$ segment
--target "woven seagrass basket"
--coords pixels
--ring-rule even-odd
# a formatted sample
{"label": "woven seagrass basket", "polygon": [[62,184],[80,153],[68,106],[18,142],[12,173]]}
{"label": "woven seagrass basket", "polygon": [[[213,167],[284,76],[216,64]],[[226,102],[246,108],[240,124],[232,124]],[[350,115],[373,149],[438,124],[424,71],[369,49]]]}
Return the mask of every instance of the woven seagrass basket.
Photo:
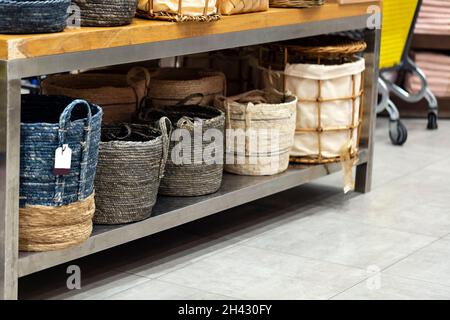
{"label": "woven seagrass basket", "polygon": [[99,159],[95,180],[96,198],[96,212],[94,218],[94,224],[119,224],[139,221],[150,217],[153,207],[156,202],[160,180],[163,176],[168,153],[170,128],[167,128],[166,118],[162,118],[158,123],[161,131],[152,128],[147,125],[135,124],[110,124],[102,128],[102,140],[100,144]]}
{"label": "woven seagrass basket", "polygon": [[[215,105],[226,111],[226,130],[234,130],[232,135],[229,131],[226,137],[226,154],[225,171],[243,175],[273,175],[284,171],[288,168],[290,150],[293,144],[296,124],[296,118],[297,98],[292,95],[284,95],[277,92],[255,90],[233,97],[217,97]],[[239,137],[243,132],[245,137]]]}
{"label": "woven seagrass basket", "polygon": [[101,106],[104,112],[103,123],[118,122],[128,122],[132,121],[135,114],[139,107],[142,100],[147,94],[150,76],[147,70],[143,68],[133,68],[126,74],[89,73],[57,75],[50,76],[41,83],[41,89],[44,94],[63,95],[75,98],[81,98]]}
{"label": "woven seagrass basket", "polygon": [[271,0],[269,1],[270,7],[284,7],[289,8],[287,7],[298,8],[305,8],[319,6],[323,5],[325,2],[325,0]]}
{"label": "woven seagrass basket", "polygon": [[70,4],[70,0],[29,0],[25,1],[19,0],[2,0],[0,3],[0,33],[9,34],[43,33],[61,32],[66,26],[66,22],[68,15],[68,8]]}
{"label": "woven seagrass basket", "polygon": [[[60,249],[82,242],[89,236],[92,228],[92,216],[94,212],[94,178],[97,164],[102,112],[100,107],[90,104],[83,100],[74,100],[68,97],[27,95],[22,97],[21,120],[20,189],[20,235],[19,240],[21,250],[38,251]],[[54,171],[55,157],[55,151],[66,144],[72,151],[70,171],[64,175]]]}
{"label": "woven seagrass basket", "polygon": [[137,0],[72,0],[72,2],[80,8],[81,20],[81,26],[91,26],[108,27],[126,25],[131,23],[136,12]]}
{"label": "woven seagrass basket", "polygon": [[[164,116],[168,117],[171,121],[174,129],[171,135],[171,139],[164,177],[161,181],[159,193],[163,195],[174,196],[198,196],[216,192],[220,187],[223,174],[223,139],[225,118],[223,112],[214,108],[195,105],[186,105],[181,104],[174,106],[167,106],[161,109],[151,109],[146,113],[141,115],[141,120],[152,123]],[[206,138],[210,129],[222,136],[217,139]],[[205,154],[211,157],[211,161],[205,158]],[[187,143],[182,142],[185,138]]]}
{"label": "woven seagrass basket", "polygon": [[152,105],[157,108],[161,107],[174,105],[185,98],[194,94],[199,94],[203,95],[203,99],[198,103],[202,105],[212,105],[216,95],[226,95],[226,81],[225,76],[222,72],[209,71],[201,69],[179,68],[161,68],[151,73],[151,79],[148,93],[148,97],[151,101]]}

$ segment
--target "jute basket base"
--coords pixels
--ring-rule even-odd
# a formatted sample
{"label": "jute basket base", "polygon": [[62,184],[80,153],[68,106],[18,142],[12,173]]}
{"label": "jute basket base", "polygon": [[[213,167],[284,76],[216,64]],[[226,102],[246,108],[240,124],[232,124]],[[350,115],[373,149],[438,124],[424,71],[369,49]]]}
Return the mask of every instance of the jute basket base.
{"label": "jute basket base", "polygon": [[92,220],[95,210],[94,193],[85,200],[58,207],[32,205],[19,209],[19,251],[46,251],[57,250],[67,248],[81,243],[88,239],[91,234],[93,225]]}

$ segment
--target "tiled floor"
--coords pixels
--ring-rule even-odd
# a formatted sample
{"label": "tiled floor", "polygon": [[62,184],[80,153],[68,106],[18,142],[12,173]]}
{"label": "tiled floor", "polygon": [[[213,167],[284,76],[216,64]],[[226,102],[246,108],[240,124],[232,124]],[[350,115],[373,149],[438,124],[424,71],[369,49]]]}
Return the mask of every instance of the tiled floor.
{"label": "tiled floor", "polygon": [[426,131],[424,120],[408,120],[409,138],[404,147],[394,147],[389,142],[386,119],[379,119],[376,137],[373,192],[363,195],[355,193],[344,195],[340,189],[341,175],[336,174],[307,185],[153,236],[73,262],[81,268],[81,290],[67,290],[67,264],[20,279],[20,297],[26,299],[40,298],[53,299],[306,299],[450,299],[450,121],[441,121],[439,131]]}

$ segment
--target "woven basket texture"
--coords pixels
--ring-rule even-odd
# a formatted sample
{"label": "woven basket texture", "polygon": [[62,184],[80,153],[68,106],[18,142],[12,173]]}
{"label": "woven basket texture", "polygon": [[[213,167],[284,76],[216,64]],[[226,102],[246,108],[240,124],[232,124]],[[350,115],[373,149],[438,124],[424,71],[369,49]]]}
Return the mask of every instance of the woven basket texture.
{"label": "woven basket texture", "polygon": [[226,15],[239,14],[252,12],[267,11],[269,8],[269,0],[221,0],[220,10],[221,14]]}
{"label": "woven basket texture", "polygon": [[226,95],[226,81],[225,76],[222,72],[209,71],[201,69],[177,68],[162,68],[152,73],[152,78],[150,83],[148,96],[154,107],[158,107],[175,105],[181,100],[188,96],[201,93],[204,97],[200,104],[203,105],[212,105],[216,95]]}
{"label": "woven basket texture", "polygon": [[62,31],[66,26],[66,22],[68,15],[67,11],[70,4],[70,0],[36,0],[32,1],[12,0],[0,0],[0,33],[9,34],[40,33],[49,33]]}
{"label": "woven basket texture", "polygon": [[[214,108],[204,106],[192,105],[179,105],[177,106],[167,106],[159,110],[153,109],[148,112],[142,120],[154,123],[158,119],[164,116],[168,117],[172,123],[174,130],[171,136],[171,140],[169,149],[169,156],[167,160],[164,177],[161,181],[159,193],[163,195],[174,196],[196,196],[208,194],[216,192],[220,187],[223,174],[223,165],[221,160],[220,163],[207,164],[204,160],[203,155],[205,151],[205,147],[221,151],[223,150],[223,144],[219,145],[220,141],[203,141],[201,148],[194,146],[194,126],[202,126],[202,135],[209,129],[218,129],[223,135],[225,120],[224,113]],[[172,151],[178,143],[178,139],[174,139],[175,129],[187,129],[191,138],[191,143],[190,164],[177,164],[172,161],[173,159]],[[196,163],[194,159],[203,159]]]}
{"label": "woven basket texture", "polygon": [[165,164],[167,159],[169,143],[168,130],[164,118],[159,121],[160,131],[152,128],[147,125],[131,124],[113,124],[102,127],[102,141],[100,145],[99,160],[95,181],[96,199],[96,212],[94,218],[94,224],[120,224],[143,220],[150,217],[153,207],[156,202],[160,180],[163,176]]}
{"label": "woven basket texture", "polygon": [[103,27],[112,26],[118,26],[130,24],[136,12],[137,0],[72,0],[73,3],[80,7],[81,13],[81,26],[99,26]]}
{"label": "woven basket texture", "polygon": [[90,196],[83,200],[58,207],[31,205],[19,209],[19,250],[24,251],[47,251],[63,249],[82,243],[89,238],[93,228],[92,219],[95,211],[94,192]]}
{"label": "woven basket texture", "polygon": [[138,0],[136,16],[144,18],[161,20],[175,22],[209,22],[216,21],[220,19],[217,8],[218,2],[209,0],[192,0],[188,1],[178,0]]}
{"label": "woven basket texture", "polygon": [[325,2],[325,0],[269,0],[270,7],[286,7],[305,8],[319,6],[323,5]]}
{"label": "woven basket texture", "polygon": [[147,92],[149,78],[145,78],[131,81],[127,74],[96,74],[92,73],[83,74],[70,74],[50,76],[41,83],[41,89],[44,94],[57,95],[63,95],[75,98],[83,99],[101,106],[104,112],[103,123],[117,122],[129,122],[133,120],[134,115],[140,104],[142,99],[146,96]]}
{"label": "woven basket texture", "polygon": [[[100,140],[102,111],[97,105],[89,104],[83,100],[74,100],[67,97],[22,95],[20,163],[20,207],[27,205],[60,206],[83,200],[92,194],[94,187],[94,179],[98,157],[98,149]],[[72,150],[71,167],[69,174],[65,175],[54,175],[53,171],[54,167],[56,149],[67,143]]]}
{"label": "woven basket texture", "polygon": [[[232,97],[217,97],[215,102],[216,106],[226,111],[226,128],[246,132],[246,138],[241,140],[227,135],[226,146],[227,157],[231,157],[235,160],[233,164],[224,164],[225,171],[242,175],[272,175],[285,171],[289,164],[289,153],[294,141],[296,119],[297,97],[290,95],[284,95],[274,92],[256,90]],[[252,131],[256,133],[258,140],[251,142],[250,137]],[[245,158],[245,163],[238,163],[238,157]],[[272,141],[272,134],[276,135]],[[251,143],[256,144],[251,147]]]}

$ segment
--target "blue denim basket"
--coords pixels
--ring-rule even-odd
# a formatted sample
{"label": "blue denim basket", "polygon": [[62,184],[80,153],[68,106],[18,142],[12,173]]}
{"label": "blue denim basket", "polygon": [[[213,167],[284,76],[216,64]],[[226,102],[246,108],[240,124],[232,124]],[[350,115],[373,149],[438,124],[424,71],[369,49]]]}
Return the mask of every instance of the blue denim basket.
{"label": "blue denim basket", "polygon": [[66,26],[66,21],[68,17],[68,10],[71,0],[0,0],[0,33],[14,34],[35,33],[47,33],[63,31]]}
{"label": "blue denim basket", "polygon": [[[98,105],[90,104],[83,100],[74,100],[68,97],[56,96],[46,96],[22,95],[21,147],[20,164],[20,206],[31,205],[57,206],[66,205],[87,198],[94,191],[94,179],[96,170],[101,132],[102,109]],[[71,169],[68,175],[54,175],[53,171],[55,158],[55,149],[67,143],[72,150]]]}

